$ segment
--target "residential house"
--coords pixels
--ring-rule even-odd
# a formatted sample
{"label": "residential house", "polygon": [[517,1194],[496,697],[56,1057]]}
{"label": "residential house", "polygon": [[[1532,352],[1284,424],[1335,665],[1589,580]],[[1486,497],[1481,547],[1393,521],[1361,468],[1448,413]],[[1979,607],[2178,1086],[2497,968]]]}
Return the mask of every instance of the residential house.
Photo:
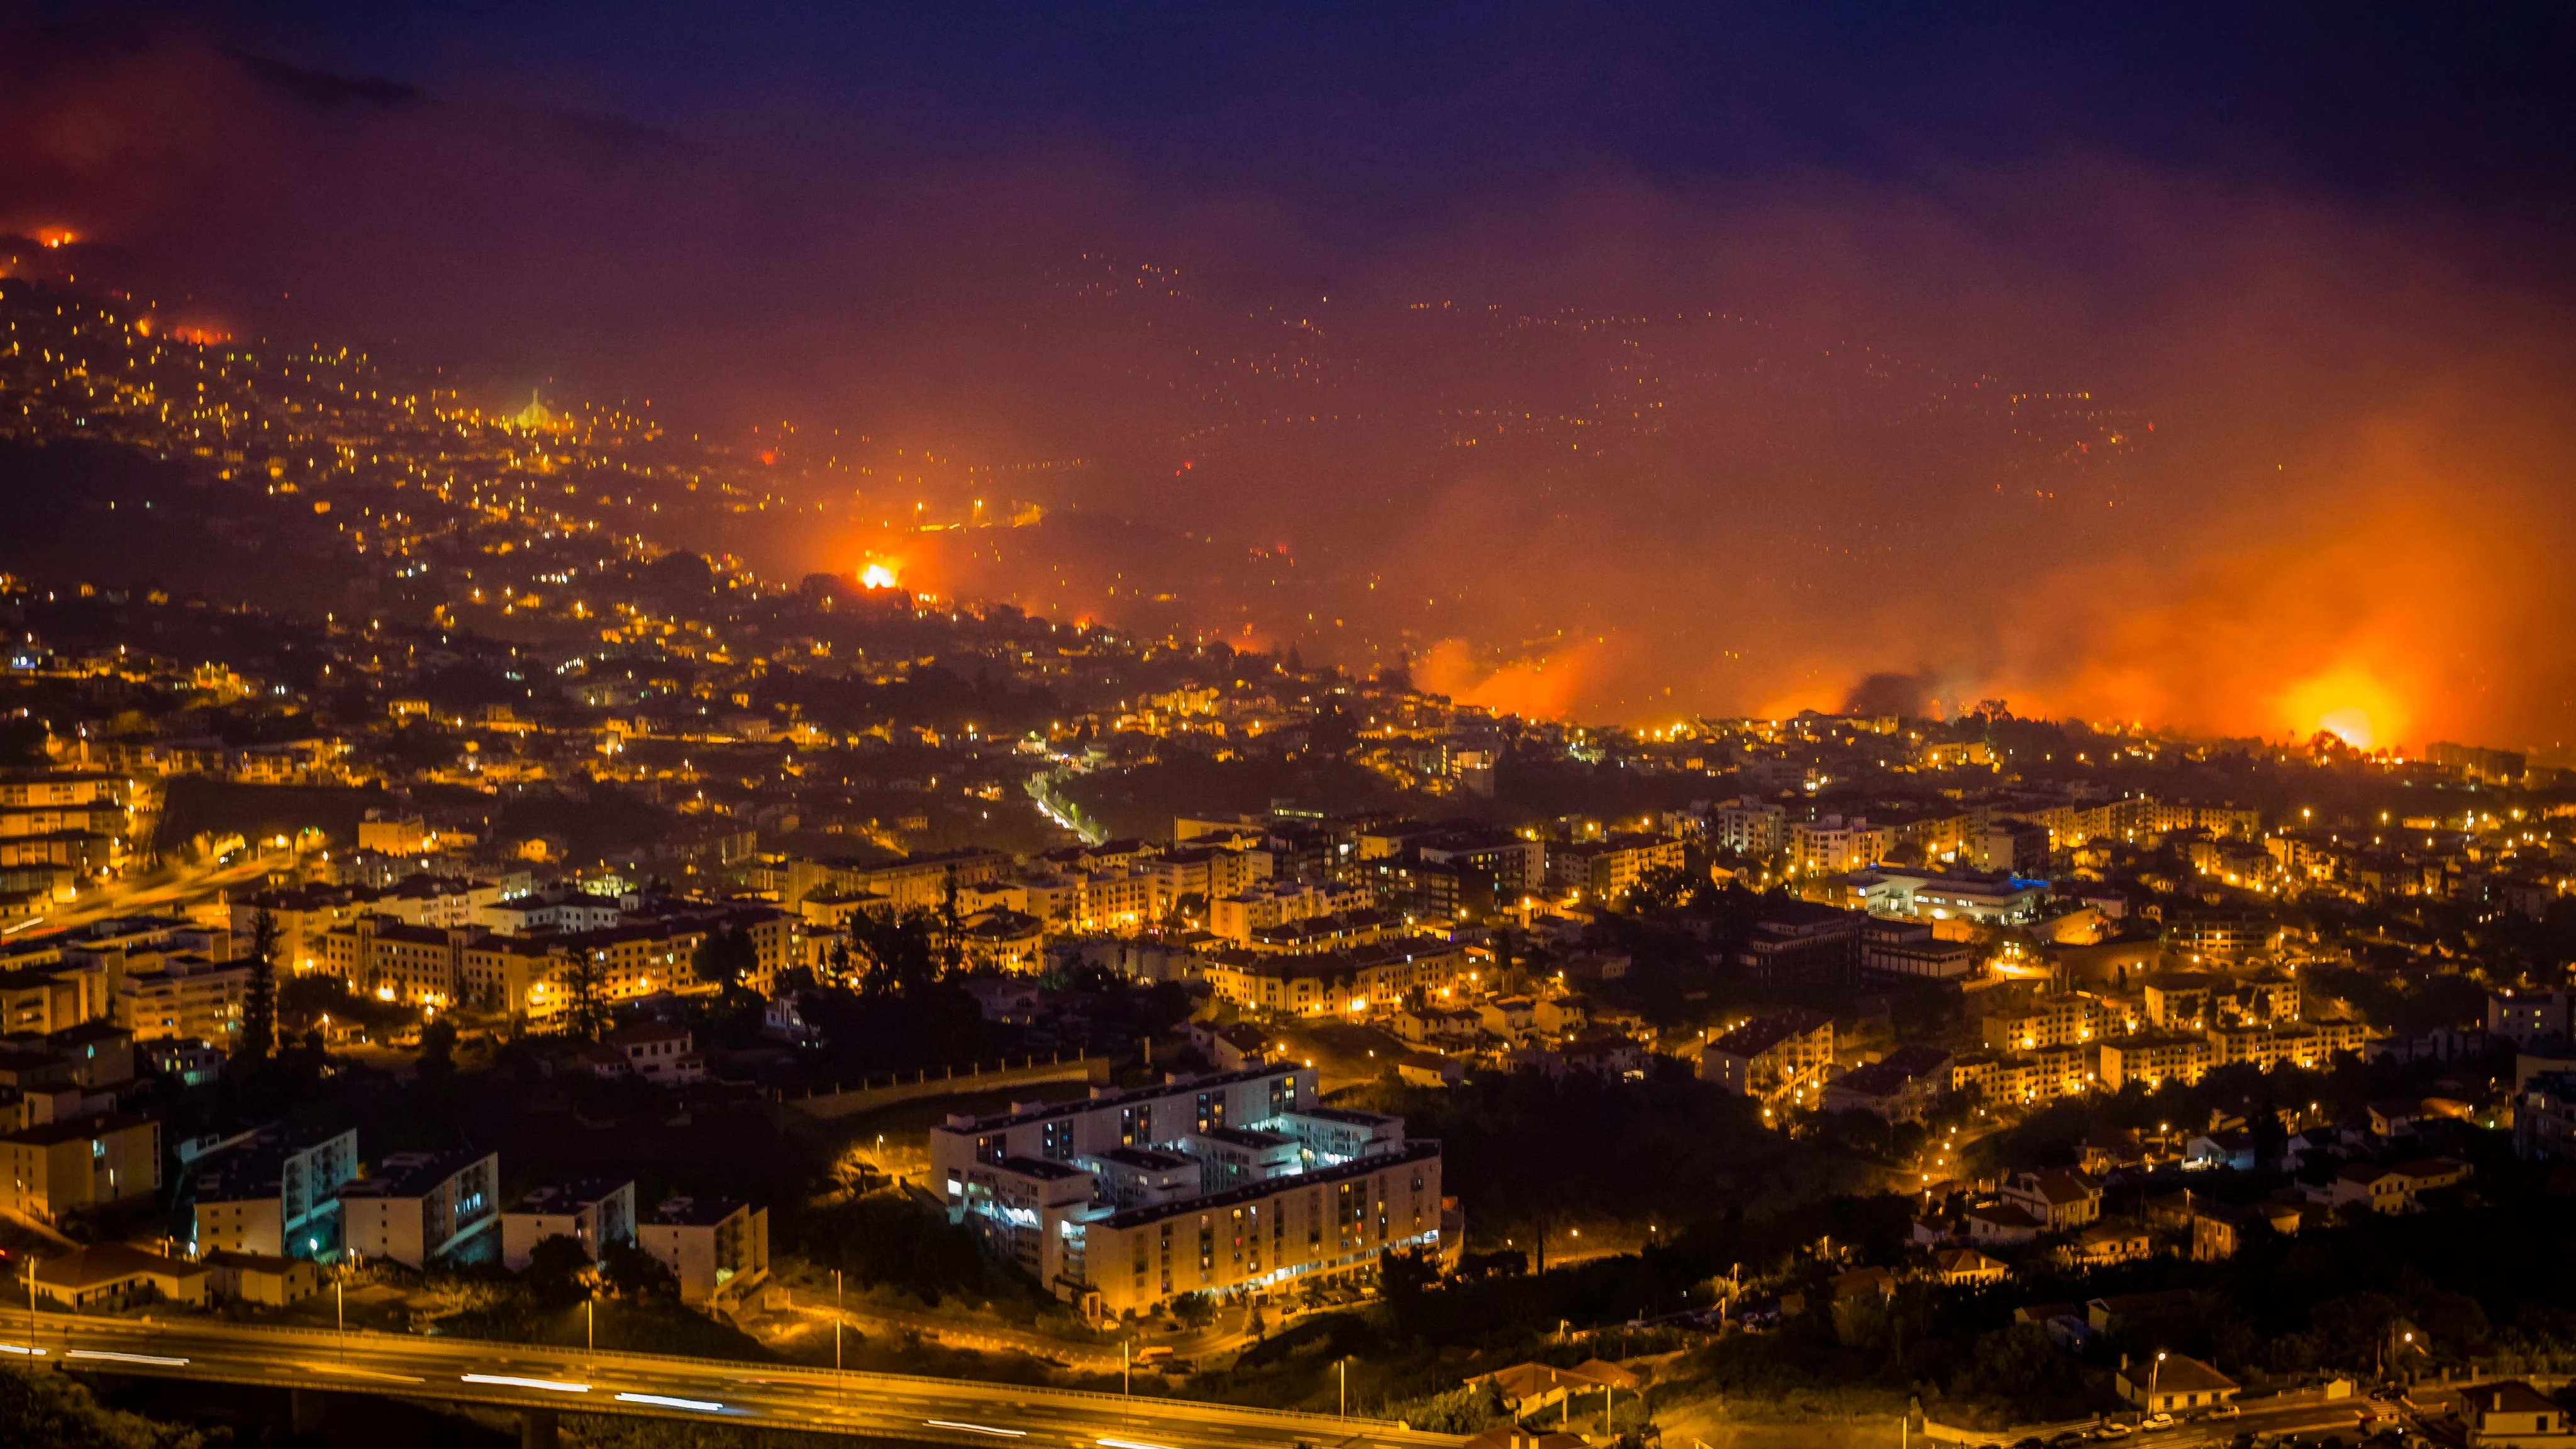
{"label": "residential house", "polygon": [[1934,1275],[1945,1284],[1985,1286],[2001,1282],[2008,1275],[2005,1263],[1972,1248],[1958,1248],[1941,1251],[1934,1255]]}
{"label": "residential house", "polygon": [[284,1306],[317,1293],[322,1282],[318,1266],[310,1260],[219,1250],[205,1254],[199,1261],[210,1272],[208,1286],[215,1297],[273,1306]]}
{"label": "residential house", "polygon": [[2235,1399],[2240,1385],[2201,1361],[2183,1355],[2160,1352],[2125,1365],[2119,1371],[2115,1383],[2122,1398],[2146,1411],[2181,1415],[2214,1407]]}
{"label": "residential house", "polygon": [[2459,1400],[2470,1449],[2565,1449],[2576,1444],[2576,1416],[2522,1380],[2477,1385],[2460,1391]]}
{"label": "residential house", "polygon": [[2096,1223],[2080,1230],[2063,1251],[2063,1257],[2071,1268],[2101,1268],[2144,1259],[2151,1254],[2150,1236],[2144,1227],[2133,1224]]}
{"label": "residential house", "polygon": [[2038,1222],[2044,1231],[2064,1231],[2083,1227],[2099,1220],[2103,1193],[2101,1187],[2085,1174],[2071,1169],[2046,1169],[2019,1173],[1999,1191],[2002,1203],[2020,1208]]}
{"label": "residential house", "polygon": [[1964,1216],[1970,1243],[1986,1246],[2010,1246],[2030,1242],[2046,1230],[2046,1223],[2022,1208],[2006,1202],[1970,1208]]}
{"label": "residential house", "polygon": [[583,1053],[583,1058],[600,1077],[636,1076],[665,1085],[683,1085],[700,1081],[705,1075],[705,1059],[693,1050],[693,1035],[687,1028],[658,1022],[644,1022],[617,1028]]}
{"label": "residential house", "polygon": [[157,1299],[187,1305],[201,1305],[206,1301],[210,1270],[201,1264],[171,1258],[111,1241],[82,1247],[39,1263],[33,1272],[36,1295],[77,1311],[119,1307]]}

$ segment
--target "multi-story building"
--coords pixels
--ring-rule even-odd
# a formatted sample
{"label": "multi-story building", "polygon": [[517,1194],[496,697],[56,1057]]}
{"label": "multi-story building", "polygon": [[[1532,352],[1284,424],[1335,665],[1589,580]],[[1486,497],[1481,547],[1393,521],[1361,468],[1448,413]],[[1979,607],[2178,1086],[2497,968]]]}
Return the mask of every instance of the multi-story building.
{"label": "multi-story building", "polygon": [[1780,804],[1748,796],[1714,805],[1708,814],[1708,837],[1711,848],[1757,859],[1767,859],[1780,853],[1786,844],[1786,811]]}
{"label": "multi-story building", "polygon": [[276,965],[281,974],[308,974],[323,969],[323,935],[333,928],[348,925],[373,910],[381,891],[364,885],[329,886],[315,885],[290,890],[267,892],[230,905],[231,934],[246,951],[253,938],[258,916],[265,910],[276,933]]}
{"label": "multi-story building", "polygon": [[464,926],[438,926],[407,923],[394,916],[370,912],[345,925],[327,929],[321,937],[320,971],[343,980],[353,992],[376,995],[384,999],[433,1006],[455,1005],[461,1000],[461,957],[472,932]]}
{"label": "multi-story building", "polygon": [[2211,1044],[2207,1037],[2174,1033],[2150,1033],[2105,1039],[2100,1045],[2100,1078],[2104,1088],[2115,1093],[2134,1081],[2152,1090],[2168,1082],[2196,1083],[2211,1065]]}
{"label": "multi-story building", "polygon": [[2071,992],[2041,995],[2020,1009],[1985,1015],[1982,1040],[1988,1048],[2001,1051],[2025,1052],[2040,1048],[2089,1043],[2104,1032],[2099,999],[2087,993]]}
{"label": "multi-story building", "polygon": [[538,1186],[501,1214],[503,1264],[513,1272],[525,1271],[537,1244],[551,1237],[565,1237],[579,1243],[593,1262],[599,1261],[611,1243],[633,1242],[636,1223],[635,1189],[632,1180],[599,1178],[571,1180]]}
{"label": "multi-story building", "polygon": [[1860,870],[1886,857],[1894,843],[1894,827],[1874,826],[1865,818],[1828,814],[1818,819],[1789,822],[1785,849],[1792,868],[1806,875],[1834,875]]}
{"label": "multi-story building", "polygon": [[1175,1076],[1158,1085],[989,1118],[954,1117],[932,1133],[933,1169],[955,1219],[979,1226],[991,1247],[1098,1316],[1148,1310],[1185,1292],[1227,1293],[1371,1266],[1382,1249],[1438,1249],[1440,1242],[1439,1152],[1436,1143],[1405,1140],[1400,1119],[1318,1108],[1310,1068],[1267,1065],[1204,1077]]}
{"label": "multi-story building", "polygon": [[989,849],[969,848],[902,857],[896,860],[873,863],[844,860],[789,859],[783,900],[791,906],[818,892],[845,894],[867,892],[884,898],[895,911],[939,907],[952,880],[959,889],[1002,879],[1017,867],[1011,855]]}
{"label": "multi-story building", "polygon": [[2000,874],[1876,865],[1853,873],[1848,884],[1862,895],[1866,909],[1874,916],[1993,926],[2026,924],[2037,920],[2050,892],[2047,883]]}
{"label": "multi-story building", "polygon": [[1250,951],[1292,954],[1314,954],[1373,944],[1404,934],[1408,924],[1398,912],[1371,908],[1324,916],[1309,916],[1251,930],[1244,945]]}
{"label": "multi-story building", "polygon": [[1270,879],[1231,894],[1211,898],[1209,928],[1214,935],[1240,945],[1248,945],[1255,931],[1316,917],[1338,915],[1366,908],[1374,900],[1369,888],[1354,883],[1322,882],[1300,879]]}
{"label": "multi-story building", "polygon": [[69,1214],[149,1197],[161,1187],[161,1136],[158,1122],[138,1115],[107,1113],[36,1125],[0,1137],[0,1212],[41,1222],[57,1222]]}
{"label": "multi-story building", "polygon": [[1912,921],[1872,920],[1861,932],[1857,965],[1864,976],[1882,979],[1965,981],[1982,973],[1977,950],[1965,941],[1940,938],[1932,925]]}
{"label": "multi-story building", "polygon": [[1826,1083],[1820,1105],[1827,1112],[1869,1111],[1892,1122],[1917,1121],[1947,1092],[1950,1082],[1949,1063],[1951,1052],[1925,1044],[1899,1047],[1878,1061],[1860,1066]]}
{"label": "multi-story building", "polygon": [[1818,1090],[1833,1061],[1834,1036],[1831,1018],[1822,1011],[1800,1007],[1747,1021],[1706,1043],[1701,1052],[1699,1076],[1730,1091],[1769,1103]]}
{"label": "multi-story building", "polygon": [[1408,937],[1333,951],[1294,954],[1227,950],[1203,958],[1201,971],[1215,997],[1246,1009],[1281,1015],[1385,1015],[1396,1011],[1417,988],[1434,1001],[1453,997],[1477,975],[1466,947],[1435,938]]}
{"label": "multi-story building", "polygon": [[636,1244],[671,1269],[678,1282],[682,1302],[695,1306],[728,1306],[740,1302],[767,1280],[770,1264],[767,1210],[725,1198],[680,1196],[665,1199],[635,1226]]}
{"label": "multi-story building", "polygon": [[193,1243],[199,1252],[215,1249],[299,1258],[325,1258],[340,1251],[339,1190],[358,1175],[356,1129],[330,1133],[278,1128],[202,1161],[196,1175]]}
{"label": "multi-story building", "polygon": [[1551,885],[1580,892],[1594,901],[1614,902],[1634,888],[1650,872],[1684,867],[1687,848],[1683,840],[1624,832],[1604,839],[1549,847],[1547,854],[1547,875]]}
{"label": "multi-story building", "polygon": [[2521,1047],[2556,1038],[2576,1037],[2576,990],[2560,987],[2543,990],[2501,990],[2488,994],[2486,1028],[2489,1036],[2513,1041]]}
{"label": "multi-story building", "polygon": [[344,1248],[364,1258],[388,1258],[418,1269],[445,1257],[499,1221],[497,1154],[465,1152],[390,1154],[373,1172],[338,1188]]}
{"label": "multi-story building", "polygon": [[1803,901],[1784,901],[1766,905],[1763,913],[1753,924],[1738,959],[1749,975],[1769,986],[1847,982],[1857,969],[1860,939],[1869,918],[1866,914]]}

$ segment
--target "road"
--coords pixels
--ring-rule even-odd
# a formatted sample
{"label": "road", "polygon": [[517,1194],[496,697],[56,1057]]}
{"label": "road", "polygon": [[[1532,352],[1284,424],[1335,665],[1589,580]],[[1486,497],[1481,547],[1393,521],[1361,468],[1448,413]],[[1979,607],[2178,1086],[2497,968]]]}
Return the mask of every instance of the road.
{"label": "road", "polygon": [[[2129,1449],[2192,1449],[2197,1446],[2226,1444],[2243,1434],[2266,1433],[2281,1435],[2333,1432],[2356,1443],[2360,1411],[2377,1406],[2356,1398],[2328,1400],[2313,1390],[2244,1403],[2240,1414],[2231,1418],[2184,1421],[2167,1430],[2143,1431],[2112,1442]],[[1992,1443],[2011,1444],[2026,1436],[2047,1439],[2060,1431],[2090,1427],[2085,1423],[2023,1427],[1992,1434],[1943,1427],[1937,1436],[1972,1445]]]}
{"label": "road", "polygon": [[159,1323],[46,1314],[31,1333],[22,1315],[0,1324],[0,1355],[82,1371],[439,1400],[505,1408],[612,1413],[795,1429],[928,1443],[1085,1449],[1454,1449],[1465,1441],[1378,1421],[1039,1387],[390,1334],[253,1328],[194,1319]]}
{"label": "road", "polygon": [[164,866],[144,874],[110,882],[81,894],[76,900],[7,928],[11,937],[30,930],[57,931],[118,917],[149,913],[161,908],[208,896],[225,889],[262,882],[271,870],[294,867],[297,858],[289,852],[250,852],[228,866]]}

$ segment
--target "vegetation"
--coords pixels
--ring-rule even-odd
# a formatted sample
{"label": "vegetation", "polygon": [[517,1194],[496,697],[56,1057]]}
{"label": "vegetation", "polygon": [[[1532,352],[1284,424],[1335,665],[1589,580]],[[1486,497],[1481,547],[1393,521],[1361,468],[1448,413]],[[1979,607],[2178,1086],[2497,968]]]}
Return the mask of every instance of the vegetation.
{"label": "vegetation", "polygon": [[84,1383],[59,1373],[26,1371],[0,1364],[0,1443],[32,1449],[212,1449],[230,1442],[230,1434],[220,1431],[210,1434],[101,1406]]}

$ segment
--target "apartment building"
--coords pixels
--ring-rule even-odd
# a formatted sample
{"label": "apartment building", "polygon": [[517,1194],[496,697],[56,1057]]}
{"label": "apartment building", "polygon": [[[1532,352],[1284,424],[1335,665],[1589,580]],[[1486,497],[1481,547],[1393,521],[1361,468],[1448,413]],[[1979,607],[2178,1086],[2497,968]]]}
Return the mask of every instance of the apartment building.
{"label": "apartment building", "polygon": [[162,1184],[161,1134],[158,1122],[135,1114],[105,1113],[31,1126],[0,1137],[0,1212],[44,1223],[58,1222],[67,1215],[150,1197]]}
{"label": "apartment building", "polygon": [[1766,859],[1783,851],[1787,836],[1786,810],[1780,804],[1750,796],[1715,804],[1708,813],[1708,837],[1711,848],[1757,859]]}
{"label": "apartment building", "polygon": [[1480,975],[1464,946],[1430,937],[1408,937],[1332,951],[1296,954],[1225,950],[1203,958],[1201,973],[1218,999],[1246,1009],[1278,1015],[1384,1015],[1399,1009],[1415,988],[1438,1000],[1475,984]]}
{"label": "apartment building", "polygon": [[1552,886],[1581,892],[1593,901],[1617,901],[1652,871],[1681,868],[1686,862],[1686,847],[1683,840],[1625,832],[1603,839],[1549,847],[1547,854],[1547,877]]}
{"label": "apartment building", "polygon": [[340,1250],[339,1189],[356,1178],[359,1166],[355,1128],[336,1133],[280,1128],[201,1160],[195,1176],[193,1245],[200,1252],[214,1249],[299,1258],[326,1257]]}
{"label": "apartment building", "polygon": [[2211,1044],[2208,1037],[2175,1033],[2150,1033],[2107,1039],[2100,1044],[2100,1080],[2105,1091],[2118,1092],[2131,1082],[2143,1083],[2150,1091],[2167,1082],[2196,1083],[2212,1064]]}
{"label": "apartment building", "polygon": [[884,898],[892,910],[929,909],[940,906],[952,880],[959,889],[1003,879],[1018,869],[1013,857],[990,849],[966,848],[957,850],[912,855],[885,862],[866,863],[848,860],[795,858],[788,860],[783,898],[790,907],[816,893],[849,895],[863,892]]}
{"label": "apartment building", "polygon": [[498,1160],[494,1153],[452,1152],[390,1154],[370,1174],[342,1185],[338,1191],[344,1247],[363,1258],[387,1258],[418,1269],[446,1257],[498,1223]]}
{"label": "apartment building", "polygon": [[537,1186],[501,1214],[502,1262],[513,1273],[526,1270],[537,1244],[551,1237],[566,1237],[581,1245],[592,1261],[598,1262],[610,1244],[633,1241],[637,1219],[635,1185],[628,1179],[591,1178],[570,1180]]}
{"label": "apartment building", "polygon": [[1698,1075],[1732,1092],[1768,1103],[1820,1088],[1833,1063],[1834,1033],[1831,1018],[1823,1011],[1800,1007],[1746,1021],[1707,1042],[1701,1052]]}
{"label": "apartment building", "polygon": [[1992,1050],[2025,1052],[2040,1048],[2086,1044],[2105,1033],[2100,999],[2088,993],[2052,993],[2034,998],[2024,1007],[1984,1016],[1982,1043]]}
{"label": "apartment building", "polygon": [[635,1242],[673,1272],[684,1304],[723,1307],[740,1303],[768,1279],[770,1264],[768,1210],[721,1197],[678,1196],[666,1199],[636,1225]]}
{"label": "apartment building", "polygon": [[1440,1247],[1440,1185],[1438,1144],[1404,1139],[1401,1119],[1318,1107],[1310,1068],[1265,1065],[1120,1092],[1097,1088],[1092,1098],[983,1118],[956,1116],[932,1133],[933,1174],[956,1220],[978,1226],[990,1248],[1097,1315],[1145,1311],[1182,1293],[1233,1291],[1369,1266],[1380,1250]]}

